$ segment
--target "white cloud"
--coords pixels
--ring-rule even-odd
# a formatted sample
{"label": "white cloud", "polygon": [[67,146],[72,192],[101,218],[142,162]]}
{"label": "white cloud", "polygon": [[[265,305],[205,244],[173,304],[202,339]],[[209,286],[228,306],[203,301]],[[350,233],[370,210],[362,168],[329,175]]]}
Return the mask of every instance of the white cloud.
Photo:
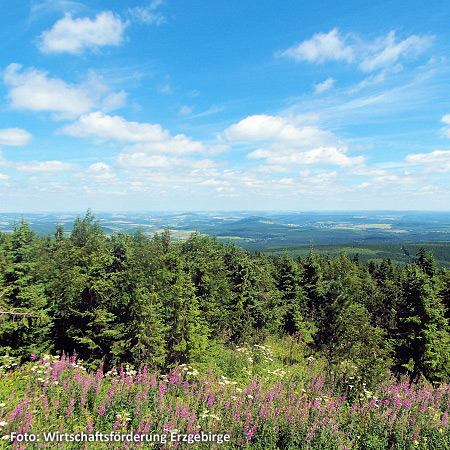
{"label": "white cloud", "polygon": [[228,184],[227,182],[221,181],[214,179],[210,179],[203,181],[199,184],[208,186],[212,186],[219,185]]}
{"label": "white cloud", "polygon": [[405,159],[406,162],[413,165],[420,165],[424,167],[427,172],[445,172],[450,170],[450,150],[436,150],[429,153],[409,154]]}
{"label": "white cloud", "polygon": [[382,176],[386,174],[386,170],[377,168],[373,168],[362,165],[363,166],[358,166],[350,168],[345,172],[350,175],[363,176],[372,176],[370,177],[377,176]]}
{"label": "white cloud", "polygon": [[219,106],[213,105],[213,106],[204,111],[201,112],[194,115],[190,116],[191,119],[196,118],[204,117],[209,116],[215,114],[219,112],[221,112],[226,108],[223,106]]}
{"label": "white cloud", "polygon": [[124,105],[126,96],[125,92],[110,93],[108,88],[94,72],[90,72],[82,84],[70,84],[58,78],[50,78],[46,72],[31,68],[21,71],[22,66],[15,63],[8,66],[3,73],[3,81],[9,88],[8,94],[12,108],[36,111],[46,111],[54,113],[54,119],[67,119],[76,117],[95,108],[102,108],[110,110]]}
{"label": "white cloud", "polygon": [[381,69],[395,65],[402,57],[406,58],[411,56],[416,57],[431,46],[433,38],[429,36],[420,37],[416,35],[412,35],[405,39],[398,42],[396,42],[395,31],[391,31],[384,39],[381,39],[375,43],[372,47],[369,55],[363,59],[363,60],[358,67],[364,71],[369,72],[379,69]]}
{"label": "white cloud", "polygon": [[172,93],[172,89],[170,84],[168,83],[165,84],[158,87],[158,90],[161,94],[168,95]]}
{"label": "white cloud", "polygon": [[229,147],[226,145],[213,145],[205,144],[199,141],[194,141],[184,135],[180,134],[173,137],[165,141],[160,142],[140,143],[127,147],[127,151],[141,151],[152,154],[167,153],[180,155],[197,154],[205,154],[212,155],[228,151]]}
{"label": "white cloud", "polygon": [[0,129],[0,145],[13,146],[24,146],[28,144],[32,137],[30,133],[25,130],[18,128],[10,128],[6,129]]}
{"label": "white cloud", "polygon": [[31,4],[30,11],[30,20],[35,20],[42,16],[47,16],[54,13],[79,13],[82,11],[88,10],[87,6],[80,2],[75,1],[71,0],[48,0],[38,1],[34,0]]}
{"label": "white cloud", "polygon": [[291,47],[280,55],[290,57],[299,61],[305,60],[306,61],[318,63],[323,63],[326,61],[339,61],[343,60],[349,62],[353,61],[354,57],[354,52],[353,48],[345,43],[345,39],[341,37],[337,28],[335,28],[328,33],[317,33],[311,38]]}
{"label": "white cloud", "polygon": [[156,11],[157,8],[164,3],[162,0],[153,0],[148,6],[144,7],[140,6],[133,8],[128,9],[128,13],[132,18],[137,20],[142,23],[147,24],[151,24],[160,25],[166,22],[166,17],[162,14]]}
{"label": "white cloud", "polygon": [[83,87],[67,83],[60,79],[47,77],[47,73],[33,68],[25,70],[22,74],[18,72],[22,67],[18,64],[10,64],[4,72],[3,79],[6,85],[10,86],[9,97],[11,102],[11,106],[15,109],[26,109],[36,111],[49,111],[62,114],[65,116],[73,116],[90,110],[95,104]]}
{"label": "white cloud", "polygon": [[323,130],[315,126],[296,126],[288,118],[264,115],[254,115],[246,118],[226,129],[224,134],[228,140],[243,143],[250,143],[260,141],[267,141],[267,147],[255,149],[246,156],[250,159],[265,159],[267,166],[258,169],[259,171],[276,172],[282,172],[288,167],[294,165],[329,165],[348,166],[362,164],[366,158],[360,156],[356,157],[350,157],[346,155],[347,148],[339,143],[333,133]]}
{"label": "white cloud", "polygon": [[257,141],[268,140],[295,141],[300,145],[315,145],[330,139],[332,134],[313,126],[297,127],[287,119],[280,117],[265,115],[252,115],[229,127],[225,131],[226,138],[231,141]]}
{"label": "white cloud", "polygon": [[179,113],[180,115],[184,116],[188,115],[192,113],[193,108],[185,105],[184,105],[180,108]]}
{"label": "white cloud", "polygon": [[265,158],[268,165],[279,165],[283,166],[298,165],[329,165],[348,166],[360,164],[364,162],[365,158],[361,156],[354,157],[350,157],[345,154],[345,150],[334,147],[318,147],[308,151],[269,149],[258,149],[250,153],[247,157],[252,159],[259,158]]}
{"label": "white cloud", "polygon": [[161,125],[155,124],[143,123],[128,121],[120,116],[113,116],[107,115],[101,112],[93,112],[91,113],[82,115],[77,121],[60,129],[60,133],[76,137],[96,137],[104,139],[128,142],[137,142],[162,141],[167,140],[170,136],[169,132],[162,129]]}
{"label": "white cloud", "polygon": [[114,174],[111,166],[107,164],[102,162],[98,162],[91,165],[87,168],[85,172],[79,173],[74,176],[87,182],[102,183],[106,183],[113,182],[118,180],[117,176]]}
{"label": "white cloud", "polygon": [[320,185],[324,185],[329,184],[337,177],[337,173],[336,171],[333,171],[329,172],[325,172],[317,174],[313,176],[309,176],[302,179],[302,181],[313,184]]}
{"label": "white cloud", "polygon": [[93,21],[88,17],[73,19],[70,14],[66,14],[65,17],[56,22],[51,29],[41,33],[38,46],[41,51],[45,53],[64,53],[79,54],[88,49],[96,49],[106,46],[117,46],[121,44],[123,40],[123,33],[127,25],[121,18],[108,11],[100,12]]}
{"label": "white cloud", "polygon": [[195,159],[170,157],[159,155],[151,155],[141,152],[137,152],[135,153],[123,153],[118,156],[117,161],[117,165],[123,168],[130,169],[166,168],[181,167],[189,167],[195,169],[214,167],[215,163],[211,160],[207,159],[193,160]]}
{"label": "white cloud", "polygon": [[385,36],[378,38],[371,42],[366,42],[354,35],[348,34],[342,37],[336,27],[328,33],[317,33],[310,39],[302,42],[282,52],[280,56],[287,56],[299,61],[306,61],[319,64],[329,61],[344,61],[358,64],[359,69],[368,72],[390,68],[397,66],[401,69],[400,63],[402,59],[415,58],[431,47],[434,37],[428,36],[411,35],[402,40],[396,40],[395,30],[390,32]]}
{"label": "white cloud", "polygon": [[124,90],[116,93],[110,93],[102,100],[101,105],[103,111],[108,112],[116,110],[122,108],[126,103],[127,94]]}
{"label": "white cloud", "polygon": [[111,116],[98,112],[92,113],[83,115],[75,122],[60,129],[60,133],[76,137],[95,137],[108,140],[114,140],[124,142],[134,143],[136,144],[128,148],[128,151],[142,153],[166,153],[181,154],[202,153],[209,154],[218,153],[226,150],[228,147],[223,145],[219,146],[206,145],[200,142],[191,140],[190,138],[182,134],[173,136],[158,124],[144,123],[129,121],[120,116]]}
{"label": "white cloud", "polygon": [[442,130],[445,136],[450,138],[450,114],[446,114],[448,115],[444,115],[441,119],[441,122],[447,125],[448,126],[443,127]]}
{"label": "white cloud", "polygon": [[23,162],[15,164],[15,169],[20,172],[64,172],[72,170],[77,168],[77,165],[69,163],[65,163],[57,160],[52,161],[38,162]]}
{"label": "white cloud", "polygon": [[375,176],[373,179],[373,183],[378,184],[400,184],[398,185],[407,184],[416,184],[418,181],[417,177],[403,175],[393,174],[386,174],[388,175]]}
{"label": "white cloud", "polygon": [[317,93],[321,93],[332,88],[334,85],[336,81],[336,80],[331,77],[320,83],[314,85],[316,94]]}
{"label": "white cloud", "polygon": [[8,175],[4,174],[1,174],[0,172],[0,181],[6,180],[10,178]]}

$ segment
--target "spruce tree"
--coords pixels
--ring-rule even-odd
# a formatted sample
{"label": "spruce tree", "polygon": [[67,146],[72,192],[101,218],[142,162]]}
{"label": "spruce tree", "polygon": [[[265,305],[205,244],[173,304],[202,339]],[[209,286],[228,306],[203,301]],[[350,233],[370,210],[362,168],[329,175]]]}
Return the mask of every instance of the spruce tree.
{"label": "spruce tree", "polygon": [[411,266],[407,268],[406,278],[403,285],[404,297],[398,312],[398,328],[396,354],[397,370],[407,370],[413,378],[423,375],[432,381],[445,380],[450,374],[450,341],[448,321],[445,317],[445,309],[433,290],[429,276],[416,266]]}

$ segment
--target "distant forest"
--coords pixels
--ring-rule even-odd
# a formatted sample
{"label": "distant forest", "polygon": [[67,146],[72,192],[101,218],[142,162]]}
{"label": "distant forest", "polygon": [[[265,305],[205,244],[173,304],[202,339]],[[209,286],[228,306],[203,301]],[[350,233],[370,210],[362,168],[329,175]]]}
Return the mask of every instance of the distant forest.
{"label": "distant forest", "polygon": [[168,369],[178,364],[201,361],[217,347],[262,343],[268,335],[282,336],[289,335],[302,344],[311,355],[322,355],[333,366],[353,361],[365,378],[376,381],[390,368],[397,374],[406,373],[413,379],[422,376],[433,382],[447,380],[450,373],[450,333],[449,328],[450,270],[437,269],[432,254],[422,247],[411,264],[400,266],[387,261],[364,263],[343,253],[333,257],[311,253],[294,259],[287,255],[273,256],[249,252],[231,243],[226,244],[194,232],[186,241],[171,241],[169,230],[150,238],[139,232],[106,236],[89,210],[85,217],[76,219],[69,237],[59,225],[52,235],[40,236],[33,233],[25,220],[17,223],[12,234],[0,233],[0,343],[2,353],[27,358],[33,354],[54,353],[75,354],[93,368],[102,363],[106,368],[127,363]]}

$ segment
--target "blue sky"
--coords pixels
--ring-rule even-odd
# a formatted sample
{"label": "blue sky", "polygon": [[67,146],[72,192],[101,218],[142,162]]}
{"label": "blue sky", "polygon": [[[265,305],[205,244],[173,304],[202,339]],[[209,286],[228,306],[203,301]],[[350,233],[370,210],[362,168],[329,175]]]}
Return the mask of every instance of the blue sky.
{"label": "blue sky", "polygon": [[185,0],[121,1],[92,0],[84,2],[65,0],[1,1],[0,106],[0,209],[5,212],[108,210],[373,210],[378,209],[449,210],[450,201],[450,8],[447,1],[305,1],[283,0],[190,2]]}

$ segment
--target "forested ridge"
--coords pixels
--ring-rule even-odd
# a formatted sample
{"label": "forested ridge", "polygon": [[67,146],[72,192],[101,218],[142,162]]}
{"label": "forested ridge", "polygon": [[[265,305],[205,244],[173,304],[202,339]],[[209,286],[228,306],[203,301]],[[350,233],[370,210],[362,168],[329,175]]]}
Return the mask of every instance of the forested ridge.
{"label": "forested ridge", "polygon": [[45,237],[34,234],[26,222],[17,223],[12,234],[0,234],[0,343],[3,354],[28,358],[33,354],[54,353],[75,354],[93,368],[102,364],[106,369],[126,363],[163,369],[180,364],[205,361],[221,347],[263,343],[268,336],[290,336],[303,345],[307,354],[326,359],[330,367],[351,362],[358,368],[359,376],[376,383],[389,368],[396,374],[406,373],[413,379],[423,376],[430,381],[447,381],[450,370],[450,332],[448,323],[450,302],[450,270],[436,268],[431,254],[422,248],[413,264],[396,266],[386,259],[379,264],[364,264],[343,254],[333,257],[314,254],[313,248],[307,257],[296,259],[252,254],[232,244],[223,244],[214,239],[195,233],[184,242],[172,242],[168,231],[150,238],[140,232],[106,236],[89,211],[84,218],[78,218],[69,237],[65,237],[62,227],[58,226],[53,234]]}

